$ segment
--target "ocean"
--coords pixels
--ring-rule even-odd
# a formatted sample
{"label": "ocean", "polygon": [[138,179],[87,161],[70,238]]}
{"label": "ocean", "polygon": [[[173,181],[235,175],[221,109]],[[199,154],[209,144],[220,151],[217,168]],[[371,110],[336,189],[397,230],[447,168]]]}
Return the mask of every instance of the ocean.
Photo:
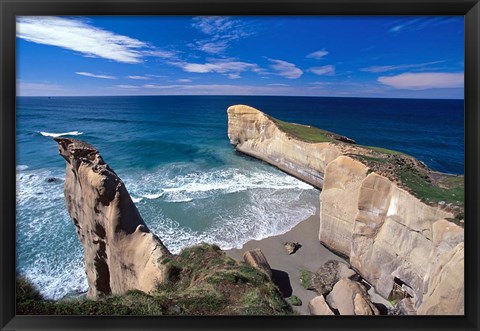
{"label": "ocean", "polygon": [[350,137],[360,144],[399,150],[420,159],[434,170],[457,174],[464,173],[464,100],[440,100],[243,96],[117,96],[113,97],[18,97],[16,110],[17,254],[17,271],[32,280],[46,298],[56,299],[85,292],[88,288],[83,266],[83,251],[65,207],[63,196],[63,183],[66,162],[58,155],[57,145],[51,137],[62,136],[85,140],[97,147],[104,159],[123,181],[148,226],[172,252],[177,253],[184,247],[201,242],[215,243],[224,249],[239,248],[247,241],[283,233],[319,210],[319,191],[308,185],[262,162],[237,153],[229,143],[227,132],[227,107],[236,104],[248,104],[284,121],[312,125]]}

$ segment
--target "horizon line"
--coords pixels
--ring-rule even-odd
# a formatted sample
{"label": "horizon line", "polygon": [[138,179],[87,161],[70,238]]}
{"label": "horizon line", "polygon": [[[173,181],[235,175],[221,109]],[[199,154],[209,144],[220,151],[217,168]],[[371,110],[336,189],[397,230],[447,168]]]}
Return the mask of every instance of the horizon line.
{"label": "horizon line", "polygon": [[423,100],[461,100],[465,101],[465,97],[459,98],[442,98],[420,97],[386,97],[378,96],[374,97],[360,96],[322,96],[300,95],[258,95],[254,94],[250,95],[243,95],[217,94],[167,94],[163,95],[153,94],[136,94],[134,95],[17,95],[14,97],[47,98],[68,98],[81,97],[79,98],[88,97],[156,97],[287,97],[320,98],[358,98],[365,99],[400,99]]}

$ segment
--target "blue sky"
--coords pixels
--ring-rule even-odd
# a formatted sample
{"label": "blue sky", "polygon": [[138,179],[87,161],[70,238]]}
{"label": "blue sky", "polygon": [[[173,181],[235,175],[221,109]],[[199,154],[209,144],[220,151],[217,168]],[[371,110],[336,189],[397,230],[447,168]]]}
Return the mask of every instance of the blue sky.
{"label": "blue sky", "polygon": [[17,17],[17,94],[37,96],[118,95],[280,95],[358,97],[429,98],[463,98],[464,54],[464,24],[462,16],[392,16],[378,17],[292,16],[194,17],[190,16],[150,17],[28,17]]}

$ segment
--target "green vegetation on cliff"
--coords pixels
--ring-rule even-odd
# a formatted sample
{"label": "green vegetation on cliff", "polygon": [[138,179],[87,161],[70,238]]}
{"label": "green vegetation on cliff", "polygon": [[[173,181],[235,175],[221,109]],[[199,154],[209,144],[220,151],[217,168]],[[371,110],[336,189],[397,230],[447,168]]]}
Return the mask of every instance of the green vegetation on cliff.
{"label": "green vegetation on cliff", "polygon": [[21,277],[17,277],[17,314],[42,315],[154,315],[286,315],[293,314],[291,306],[284,300],[276,285],[258,270],[242,262],[238,262],[229,257],[215,245],[201,244],[183,250],[180,254],[165,257],[161,263],[167,265],[167,281],[158,285],[157,289],[152,293],[147,294],[140,291],[132,291],[122,295],[116,295],[94,300],[80,298],[55,301],[42,300],[40,295],[31,284]]}
{"label": "green vegetation on cliff", "polygon": [[346,137],[311,126],[285,122],[269,116],[279,129],[296,139],[306,142],[315,143],[331,142],[336,144],[343,153],[356,159],[368,166],[370,170],[388,178],[399,185],[424,202],[431,204],[443,203],[448,206],[458,219],[463,218],[464,192],[464,177],[434,172],[421,162],[410,156],[401,152],[380,147],[358,145],[352,140]]}
{"label": "green vegetation on cliff", "polygon": [[298,139],[308,142],[316,143],[323,142],[330,142],[335,139],[331,138],[333,134],[325,130],[320,129],[315,127],[297,124],[285,122],[271,117],[269,117],[278,127],[282,131]]}
{"label": "green vegetation on cliff", "polygon": [[433,175],[431,175],[426,178],[414,172],[402,171],[397,174],[404,184],[409,187],[412,193],[423,200],[437,203],[442,201],[447,204],[464,204],[464,176],[459,176],[444,174],[438,174],[436,179],[432,179]]}

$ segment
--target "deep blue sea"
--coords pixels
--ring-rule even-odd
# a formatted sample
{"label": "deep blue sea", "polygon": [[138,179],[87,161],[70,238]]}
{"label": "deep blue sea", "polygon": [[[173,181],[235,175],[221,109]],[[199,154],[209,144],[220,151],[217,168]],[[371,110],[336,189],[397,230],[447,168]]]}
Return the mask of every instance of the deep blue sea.
{"label": "deep blue sea", "polygon": [[124,182],[146,223],[173,253],[182,248],[203,241],[216,244],[225,249],[242,246],[245,242],[285,232],[318,210],[319,191],[262,162],[237,154],[229,143],[227,132],[227,107],[236,104],[248,104],[282,120],[317,126],[355,139],[359,144],[384,147],[401,151],[416,157],[435,170],[463,175],[464,167],[464,100],[426,100],[396,99],[230,96],[133,96],[127,97],[18,97],[16,110],[17,174],[17,271],[31,279],[48,298],[58,299],[68,294],[81,293],[88,289],[83,267],[83,251],[66,210],[63,198],[63,181],[66,163],[57,153],[57,145],[51,137],[66,136],[84,140],[96,146],[105,160]]}

